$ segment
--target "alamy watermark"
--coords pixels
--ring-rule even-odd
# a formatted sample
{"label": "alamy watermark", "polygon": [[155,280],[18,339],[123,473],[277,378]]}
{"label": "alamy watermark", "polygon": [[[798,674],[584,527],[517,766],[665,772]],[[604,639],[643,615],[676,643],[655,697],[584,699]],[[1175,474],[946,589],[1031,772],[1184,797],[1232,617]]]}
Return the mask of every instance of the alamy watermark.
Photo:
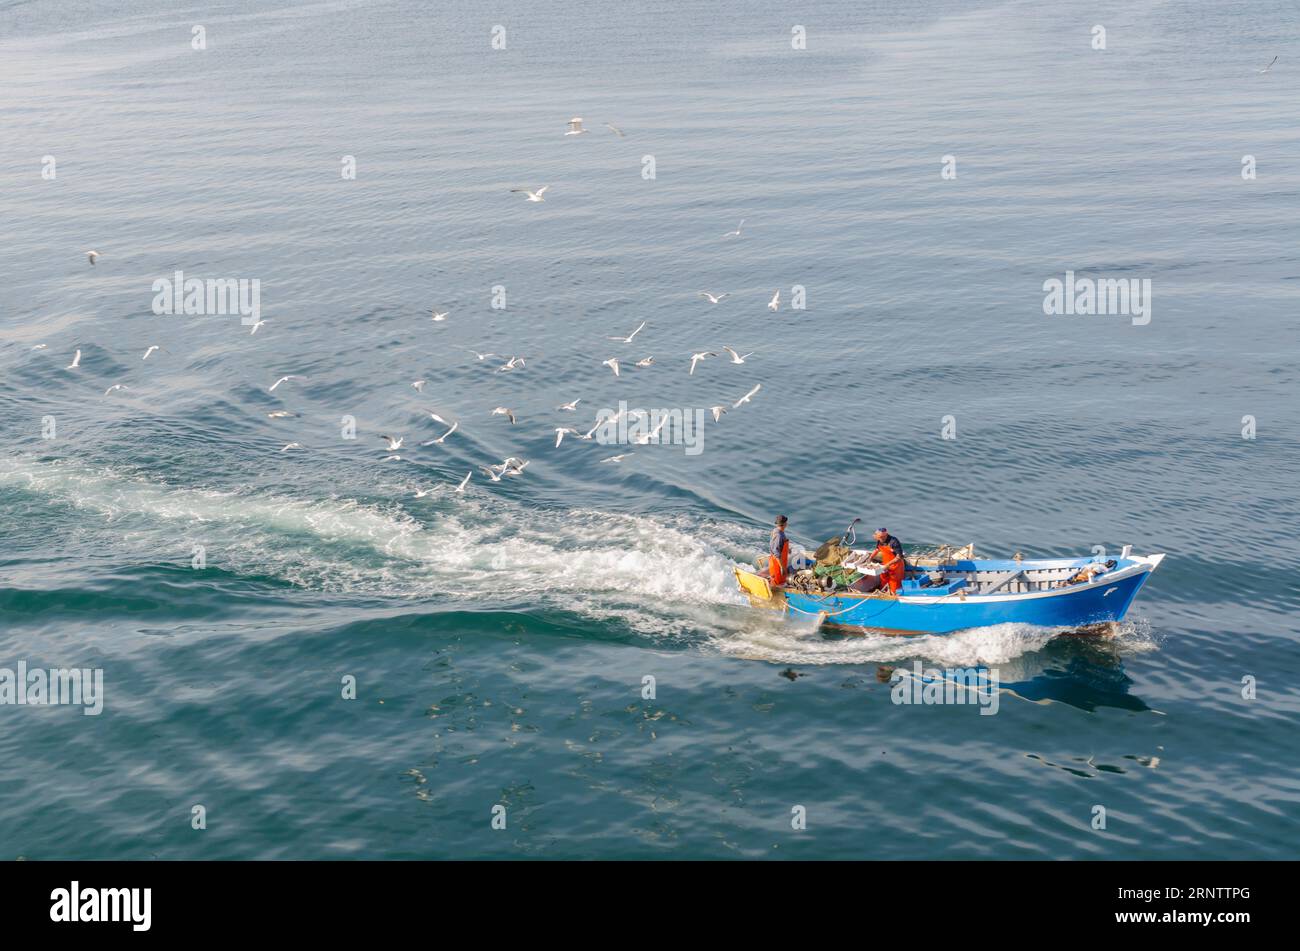
{"label": "alamy watermark", "polygon": [[155,294],[152,304],[153,314],[160,315],[241,316],[241,323],[246,326],[254,326],[260,322],[260,279],[215,279],[185,278],[182,270],[177,270],[171,278],[161,278],[154,281],[151,287]]}
{"label": "alamy watermark", "polygon": [[1112,315],[1131,316],[1133,325],[1142,326],[1150,323],[1152,308],[1152,281],[1148,278],[1101,278],[1077,277],[1071,269],[1065,273],[1065,279],[1050,278],[1041,285],[1044,292],[1043,313],[1047,315]]}
{"label": "alamy watermark", "polygon": [[902,705],[944,705],[965,704],[981,706],[980,715],[992,715],[997,713],[999,705],[999,670],[980,667],[936,669],[925,670],[919,660],[913,663],[912,670],[895,669],[890,677],[892,702]]}
{"label": "alamy watermark", "polygon": [[97,888],[82,886],[78,880],[72,880],[69,888],[56,888],[50,894],[51,906],[49,914],[50,920],[57,923],[99,922],[106,923],[130,923],[134,932],[150,931],[152,889],[148,887]]}
{"label": "alamy watermark", "polygon": [[684,446],[686,456],[698,455],[703,451],[706,410],[702,408],[629,409],[626,401],[620,401],[617,411],[606,408],[597,412],[598,422],[590,434],[601,445],[628,445],[665,444]]}
{"label": "alamy watermark", "polygon": [[96,716],[102,712],[104,695],[103,686],[103,670],[99,668],[28,668],[26,662],[19,660],[16,669],[0,668],[0,705],[68,705],[83,706],[83,715]]}

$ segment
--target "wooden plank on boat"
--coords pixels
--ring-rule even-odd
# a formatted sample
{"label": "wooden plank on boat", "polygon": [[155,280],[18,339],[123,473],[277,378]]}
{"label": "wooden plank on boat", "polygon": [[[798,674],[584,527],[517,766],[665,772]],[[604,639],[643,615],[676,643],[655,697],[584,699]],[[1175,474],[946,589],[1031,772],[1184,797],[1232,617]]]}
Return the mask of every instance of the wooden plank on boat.
{"label": "wooden plank on boat", "polygon": [[1017,578],[1024,574],[1024,569],[1014,570],[996,578],[992,586],[981,590],[979,594],[991,594],[999,590]]}
{"label": "wooden plank on boat", "polygon": [[768,580],[754,573],[737,568],[733,568],[733,572],[742,590],[753,598],[765,601],[771,600],[773,592]]}

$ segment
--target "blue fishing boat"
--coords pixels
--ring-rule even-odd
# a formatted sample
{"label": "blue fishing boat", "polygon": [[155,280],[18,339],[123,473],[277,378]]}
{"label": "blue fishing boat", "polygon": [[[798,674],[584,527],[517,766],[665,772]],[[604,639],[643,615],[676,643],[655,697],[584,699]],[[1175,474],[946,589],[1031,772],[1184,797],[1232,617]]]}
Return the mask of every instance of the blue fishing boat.
{"label": "blue fishing boat", "polygon": [[[737,566],[734,571],[741,589],[755,606],[778,610],[793,618],[818,621],[823,627],[860,632],[870,630],[893,634],[940,634],[1004,623],[1020,623],[1081,633],[1105,633],[1122,620],[1141,587],[1166,555],[1133,555],[1127,546],[1118,558],[1093,557],[1068,559],[975,559],[972,546],[953,555],[909,560],[901,588],[896,595],[886,590],[864,591],[846,587],[823,588],[820,583],[808,583],[812,561],[807,555],[791,560],[791,577],[784,585],[773,585],[762,570]],[[869,553],[854,551],[845,563],[859,562]]]}

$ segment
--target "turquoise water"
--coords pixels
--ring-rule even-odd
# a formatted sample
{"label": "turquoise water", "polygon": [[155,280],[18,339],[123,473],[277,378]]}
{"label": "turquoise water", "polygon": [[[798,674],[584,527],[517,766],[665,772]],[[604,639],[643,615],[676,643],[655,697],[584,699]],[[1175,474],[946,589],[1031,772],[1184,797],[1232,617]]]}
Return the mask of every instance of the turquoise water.
{"label": "turquoise water", "polygon": [[[1279,2],[1239,9],[1143,4],[826,3],[795,13],[782,4],[637,5],[240,2],[181,12],[159,5],[0,3],[0,513],[0,665],[102,667],[105,711],[0,705],[0,858],[448,858],[452,857],[1283,858],[1297,853],[1298,769],[1296,307],[1300,300],[1297,11]],[[1089,643],[1008,625],[939,638],[826,638],[751,610],[734,589],[729,565],[752,558],[777,511],[809,546],[861,515],[916,546],[973,541],[989,555],[1084,555],[1096,545],[1168,553],[1114,640]],[[758,383],[758,395],[705,427],[703,448],[554,443],[556,426],[590,427],[600,407],[728,407]],[[994,717],[969,706],[896,706],[882,679],[910,662],[997,667],[1004,689]],[[151,283],[180,269],[192,277],[260,280],[263,326],[252,336],[237,316],[156,316]],[[1066,272],[1152,280],[1152,318],[1043,315],[1043,282]],[[512,455],[530,460],[524,475],[492,483],[476,468]],[[712,357],[687,374],[692,352],[755,351],[743,366]],[[466,348],[528,358],[508,374]],[[403,435],[402,461],[385,461],[379,434]],[[444,432],[427,411],[461,422],[443,445],[419,446]],[[791,49],[792,25],[807,27],[808,49]],[[508,191],[548,185],[543,204]],[[577,114],[591,134],[562,135]]]}

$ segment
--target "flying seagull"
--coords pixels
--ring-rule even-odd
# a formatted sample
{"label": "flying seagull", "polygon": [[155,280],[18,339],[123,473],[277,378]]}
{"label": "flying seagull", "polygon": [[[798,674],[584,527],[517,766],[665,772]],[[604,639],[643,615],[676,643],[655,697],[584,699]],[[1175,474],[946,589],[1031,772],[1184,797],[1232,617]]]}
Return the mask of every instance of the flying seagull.
{"label": "flying seagull", "polygon": [[738,354],[735,350],[725,345],[723,349],[730,353],[732,358],[731,361],[734,364],[743,364],[748,357],[753,355],[753,352],[742,355]]}
{"label": "flying seagull", "polygon": [[268,322],[269,318],[267,319],[258,319],[251,325],[250,336],[255,334],[259,328],[267,322]]}
{"label": "flying seagull", "polygon": [[575,399],[574,401],[560,405],[556,409],[560,411],[576,411],[576,407],[579,402],[581,402],[581,399]]}
{"label": "flying seagull", "polygon": [[715,305],[728,296],[730,296],[729,293],[724,293],[716,296],[708,292],[699,292],[699,295],[708,299],[710,303]]}
{"label": "flying seagull", "polygon": [[427,382],[426,380],[418,380],[411,383],[410,385],[419,392],[422,393],[424,388]]}
{"label": "flying seagull", "polygon": [[74,369],[79,368],[82,350],[77,349],[73,361],[64,369]]}
{"label": "flying seagull", "polygon": [[752,398],[761,388],[761,384],[757,384],[750,391],[733,405],[733,408],[737,408],[743,404],[750,402]]}
{"label": "flying seagull", "polygon": [[566,136],[585,134],[588,130],[582,127],[583,119],[580,117],[572,117],[568,123],[568,131],[564,132]]}
{"label": "flying seagull", "polygon": [[152,353],[157,350],[162,349],[158,346],[154,345],[147,348],[141,360],[147,360]]}
{"label": "flying seagull", "polygon": [[458,421],[450,425],[449,429],[444,432],[441,436],[421,444],[424,446],[435,444],[442,445],[446,438],[456,431],[459,425]]}
{"label": "flying seagull", "polygon": [[626,344],[630,344],[635,336],[646,326],[646,321],[642,321],[638,328],[629,335],[625,337],[609,336],[608,339],[618,341]]}
{"label": "flying seagull", "polygon": [[625,458],[634,452],[629,452],[612,456],[600,461],[603,463],[616,463],[620,462]]}
{"label": "flying seagull", "polygon": [[725,237],[740,236],[743,226],[745,219],[741,219],[736,229],[723,235]]}
{"label": "flying seagull", "polygon": [[1271,68],[1277,61],[1279,57],[1275,56],[1271,62],[1266,66],[1262,69],[1255,70],[1259,74],[1264,74],[1268,72]]}
{"label": "flying seagull", "polygon": [[555,447],[558,448],[561,444],[565,434],[571,434],[577,436],[582,436],[577,430],[566,427],[555,429],[556,437]]}
{"label": "flying seagull", "polygon": [[468,352],[473,353],[476,357],[478,361],[483,361],[488,357],[497,356],[497,354],[490,352],[484,353],[480,353],[472,349],[466,348]]}
{"label": "flying seagull", "polygon": [[471,469],[457,487],[455,491],[462,494],[467,484],[470,480],[472,476],[472,471]]}
{"label": "flying seagull", "polygon": [[403,437],[394,437],[386,435],[381,435],[380,438],[387,442],[387,451],[392,452],[400,448],[403,443]]}
{"label": "flying seagull", "polygon": [[615,358],[611,358],[602,362],[602,365],[610,366],[616,377],[620,376],[620,372],[619,361]]}
{"label": "flying seagull", "polygon": [[99,252],[94,250],[89,250],[85,252],[89,262],[93,267],[96,263],[97,258],[101,256]]}
{"label": "flying seagull", "polygon": [[491,415],[506,415],[513,426],[516,422],[516,416],[514,410],[504,407],[497,407],[492,410]]}
{"label": "flying seagull", "polygon": [[774,311],[779,310],[780,290],[778,289],[775,293],[772,299],[768,304],[768,308]]}
{"label": "flying seagull", "polygon": [[500,475],[516,475],[521,473],[529,463],[514,456],[509,456],[501,463],[479,468],[492,477],[493,481],[500,481]]}
{"label": "flying seagull", "polygon": [[720,421],[720,417],[728,411],[726,407],[722,405],[717,405],[709,408],[716,423],[716,422]]}
{"label": "flying seagull", "polygon": [[519,366],[521,368],[526,366],[524,359],[520,357],[511,357],[507,363],[498,367],[497,372],[504,372],[512,370]]}
{"label": "flying seagull", "polygon": [[433,322],[442,322],[449,316],[449,312],[437,312],[435,308],[431,313]]}
{"label": "flying seagull", "polygon": [[523,188],[511,189],[511,193],[523,193],[527,194],[527,201],[532,202],[544,202],[543,194],[549,187],[549,185],[541,188],[534,192]]}
{"label": "flying seagull", "polygon": [[603,124],[621,138],[626,136],[622,130],[607,122],[608,123]]}
{"label": "flying seagull", "polygon": [[700,352],[692,355],[691,360],[691,367],[688,375],[693,375],[696,365],[701,361],[709,357],[715,357],[717,353],[711,352]]}
{"label": "flying seagull", "polygon": [[283,410],[276,410],[278,411],[273,411],[267,414],[268,418],[272,419],[293,417],[297,414]]}
{"label": "flying seagull", "polygon": [[302,379],[302,377],[295,375],[287,375],[279,379],[269,388],[268,392],[273,392],[281,384],[290,380],[297,379]]}
{"label": "flying seagull", "polygon": [[284,452],[293,449],[302,449],[304,448],[301,443],[295,442],[290,442],[283,447],[279,452]]}
{"label": "flying seagull", "polygon": [[633,366],[640,368],[645,368],[650,367],[653,363],[655,357],[651,356],[636,362]]}
{"label": "flying seagull", "polygon": [[114,384],[108,388],[105,392],[105,396],[116,390],[122,390],[128,388],[125,384]]}
{"label": "flying seagull", "polygon": [[663,428],[668,419],[668,416],[663,416],[657,426],[652,430],[646,433],[641,433],[634,437],[634,441],[638,444],[643,445],[649,444],[652,439],[656,439]]}

